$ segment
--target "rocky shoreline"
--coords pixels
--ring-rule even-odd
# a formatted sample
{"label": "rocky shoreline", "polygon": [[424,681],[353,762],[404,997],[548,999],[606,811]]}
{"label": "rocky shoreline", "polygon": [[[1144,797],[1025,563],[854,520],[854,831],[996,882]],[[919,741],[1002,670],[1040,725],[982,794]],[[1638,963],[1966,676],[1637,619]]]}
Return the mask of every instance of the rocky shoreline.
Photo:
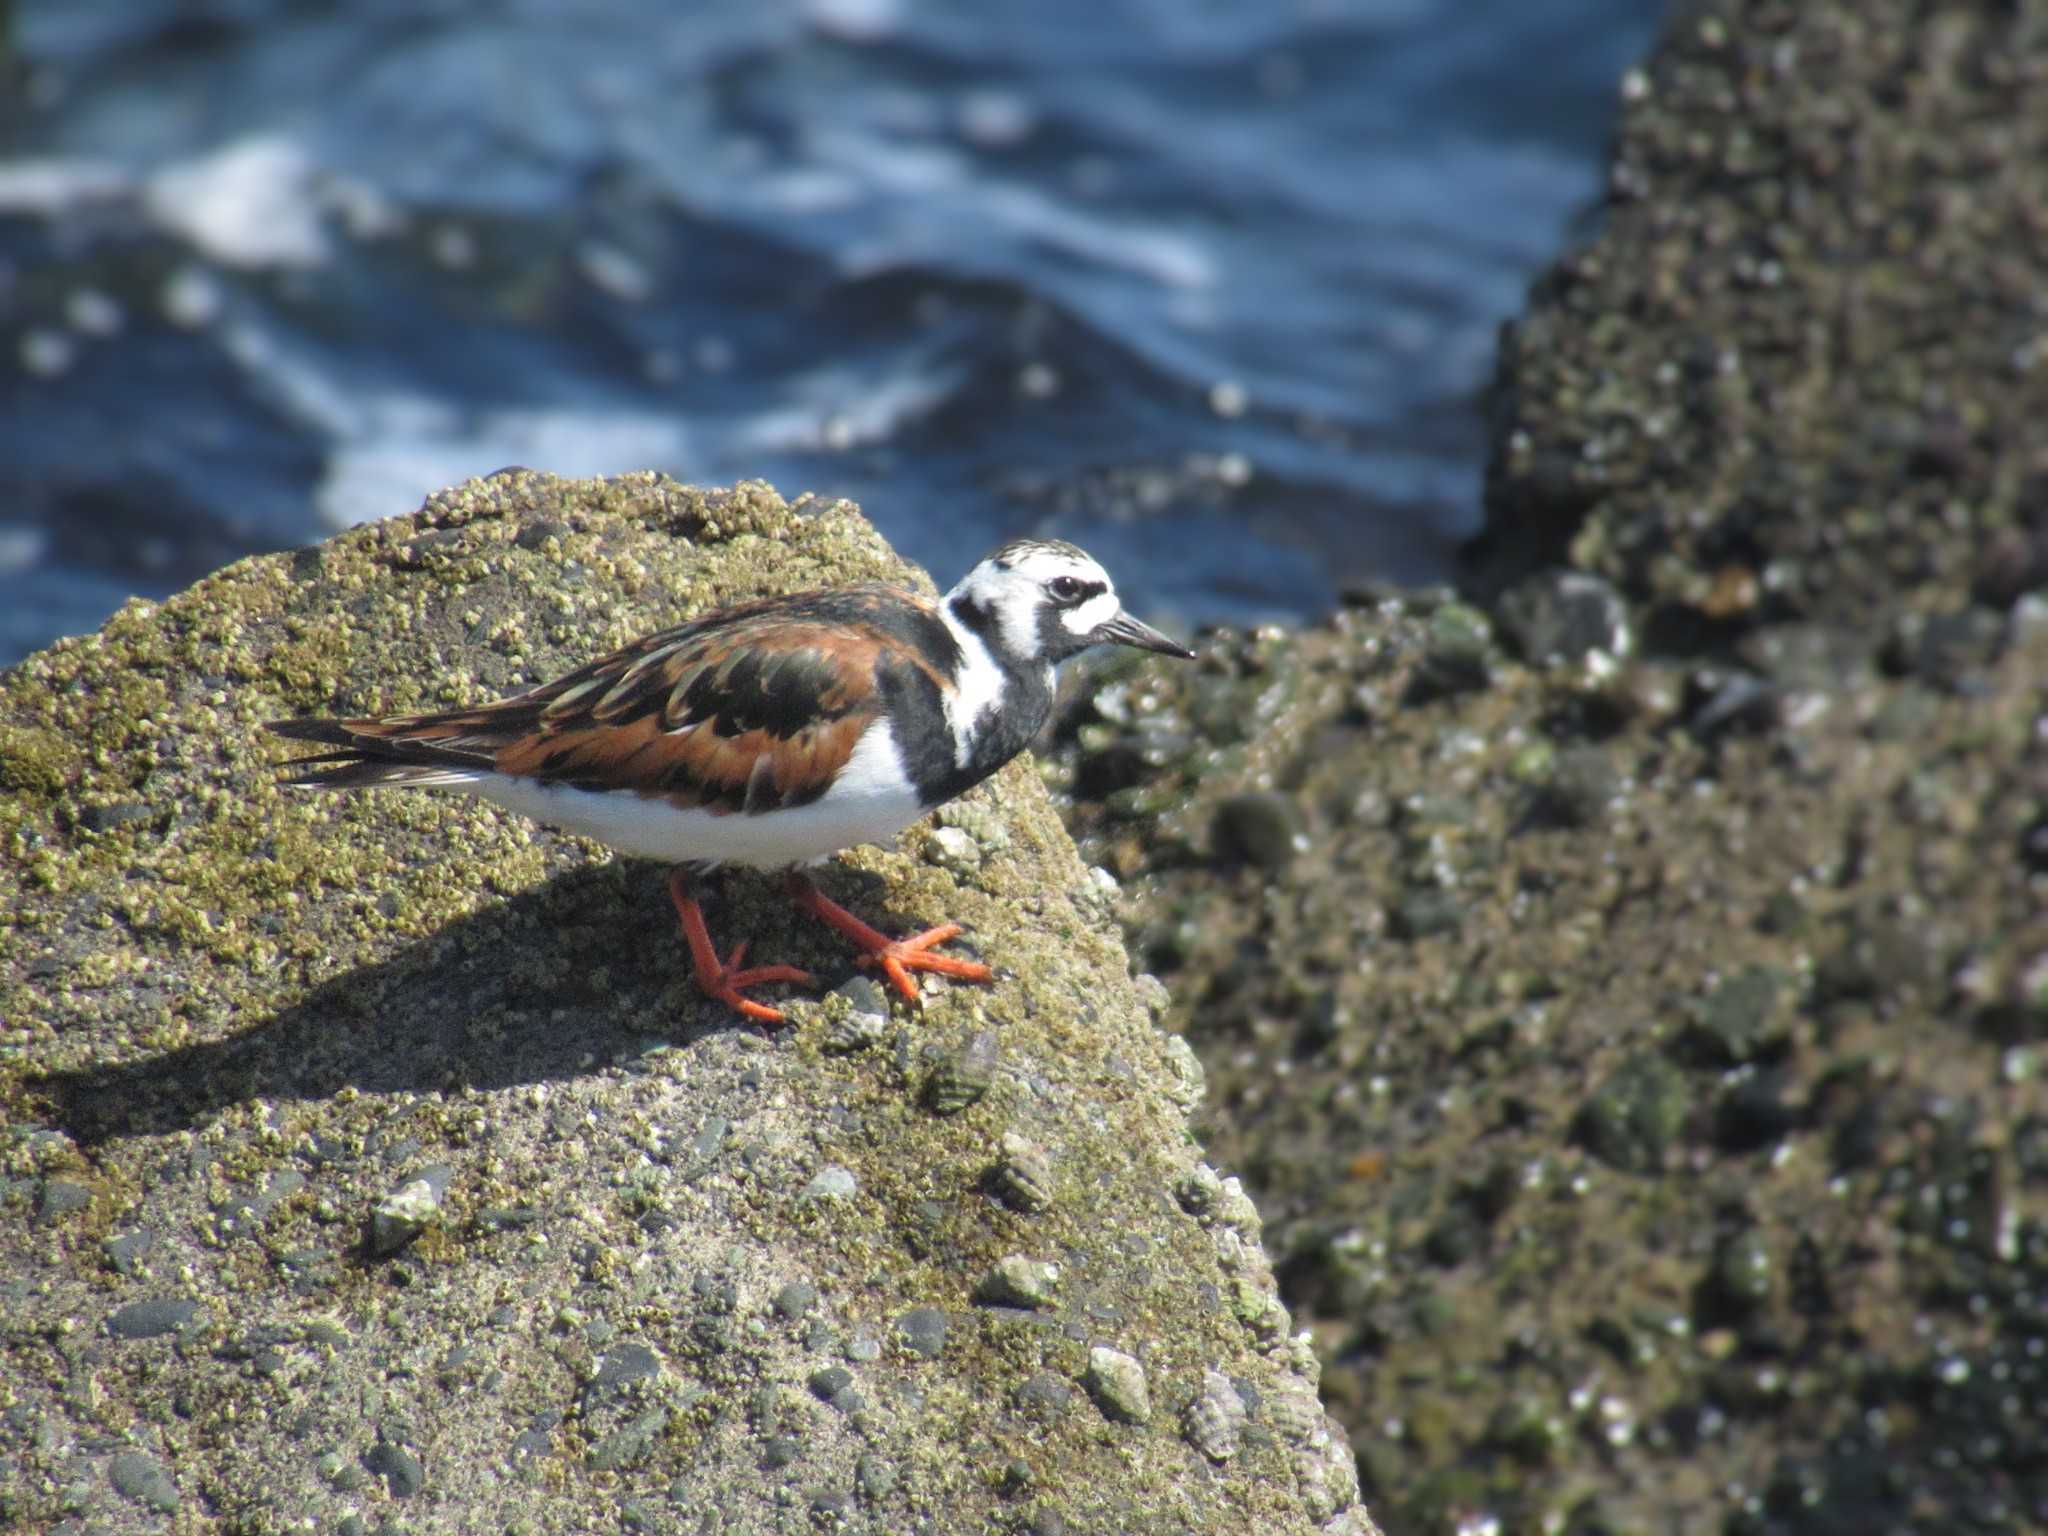
{"label": "rocky shoreline", "polygon": [[[398,1521],[407,1529],[1226,1531],[1368,1530],[1342,1434],[1388,1527],[1406,1533],[2019,1533],[2048,1523],[2048,640],[2042,186],[2048,35],[2019,7],[1748,0],[1690,7],[1630,80],[1602,235],[1543,281],[1502,349],[1487,525],[1461,592],[1359,592],[1326,625],[1207,636],[1197,667],[1105,666],[1071,700],[1040,760],[1083,860],[1026,769],[837,877],[906,912],[960,911],[1012,980],[986,998],[943,990],[908,1024],[850,985],[773,1039],[706,1018],[672,956],[653,877],[442,802],[285,813],[251,744],[262,713],[342,704],[438,669],[486,693],[729,592],[891,568],[850,512],[632,480],[580,485],[504,476],[304,555],[247,563],[0,678],[6,1140],[0,1434],[21,1465],[0,1515],[77,1531]],[[742,883],[729,898],[767,949],[830,971],[836,957]]]}
{"label": "rocky shoreline", "polygon": [[1689,6],[1652,62],[1631,76],[1602,235],[1541,282],[1502,350],[1487,524],[1465,593],[1364,593],[1326,626],[1210,638],[1197,674],[1117,674],[1066,718],[1051,770],[1086,858],[1117,873],[1135,963],[1160,975],[1211,1076],[1207,1144],[1254,1189],[1287,1296],[1326,1360],[1325,1395],[1358,1444],[1366,1491],[1391,1529],[1628,1532],[2022,1532],[2048,1519],[2048,757],[2040,729],[2048,664],[2039,292],[2044,253],[2039,96],[2048,48],[2037,22],[2008,10],[1752,2]]}

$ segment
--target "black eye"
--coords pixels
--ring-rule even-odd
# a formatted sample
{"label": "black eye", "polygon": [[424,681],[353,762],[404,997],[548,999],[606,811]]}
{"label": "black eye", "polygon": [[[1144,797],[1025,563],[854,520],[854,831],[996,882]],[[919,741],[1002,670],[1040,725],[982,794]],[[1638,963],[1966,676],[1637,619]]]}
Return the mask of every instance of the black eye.
{"label": "black eye", "polygon": [[1074,603],[1080,601],[1087,591],[1086,584],[1078,578],[1070,575],[1062,575],[1052,578],[1047,584],[1047,590],[1054,599],[1063,603]]}

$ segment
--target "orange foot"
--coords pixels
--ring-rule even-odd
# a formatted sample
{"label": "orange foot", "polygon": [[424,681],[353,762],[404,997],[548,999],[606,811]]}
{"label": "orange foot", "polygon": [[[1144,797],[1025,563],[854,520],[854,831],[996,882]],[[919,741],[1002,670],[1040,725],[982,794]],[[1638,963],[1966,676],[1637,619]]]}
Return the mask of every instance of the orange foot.
{"label": "orange foot", "polygon": [[900,994],[915,1004],[922,999],[909,971],[925,971],[983,984],[994,980],[993,970],[978,962],[931,952],[932,947],[958,936],[964,930],[959,923],[945,923],[901,940],[892,940],[828,898],[815,883],[799,873],[789,875],[789,894],[798,905],[830,926],[862,950],[861,965],[879,965]]}
{"label": "orange foot", "polygon": [[727,1004],[745,1016],[766,1023],[782,1022],[786,1016],[780,1010],[744,997],[742,989],[771,982],[788,982],[816,986],[813,975],[793,966],[780,964],[741,969],[748,941],[739,942],[725,961],[720,960],[710,937],[700,907],[682,871],[671,871],[668,884],[692,955],[695,983],[705,995]]}

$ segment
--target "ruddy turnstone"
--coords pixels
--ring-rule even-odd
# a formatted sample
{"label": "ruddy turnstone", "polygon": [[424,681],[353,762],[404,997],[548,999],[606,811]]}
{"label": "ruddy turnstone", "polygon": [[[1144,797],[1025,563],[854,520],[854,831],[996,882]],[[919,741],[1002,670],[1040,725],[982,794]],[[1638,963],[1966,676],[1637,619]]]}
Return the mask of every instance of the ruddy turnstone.
{"label": "ruddy turnstone", "polygon": [[782,1013],[743,994],[767,982],[815,983],[793,965],[744,966],[745,940],[719,959],[695,895],[694,874],[720,864],[787,869],[792,898],[856,945],[913,1002],[917,969],[984,983],[994,976],[985,965],[932,951],[963,930],[952,922],[894,941],[832,901],[800,869],[851,845],[885,839],[992,774],[1026,746],[1050,715],[1057,662],[1107,642],[1190,659],[1194,653],[1124,612],[1106,571],[1078,547],[1057,540],[1021,539],[994,550],[937,603],[895,586],[868,584],[742,602],[643,638],[550,682],[483,706],[403,716],[270,721],[271,732],[336,749],[287,763],[289,785],[325,789],[416,787],[466,792],[637,856],[673,864],[669,882],[701,991],[760,1021],[780,1021]]}

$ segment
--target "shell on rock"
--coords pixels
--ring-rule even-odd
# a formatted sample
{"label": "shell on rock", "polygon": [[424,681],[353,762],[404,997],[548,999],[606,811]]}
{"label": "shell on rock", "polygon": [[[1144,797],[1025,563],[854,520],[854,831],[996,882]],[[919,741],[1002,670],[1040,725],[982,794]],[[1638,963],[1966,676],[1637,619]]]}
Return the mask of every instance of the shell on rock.
{"label": "shell on rock", "polygon": [[1006,1132],[1000,1141],[1000,1157],[991,1172],[991,1182],[997,1196],[1012,1209],[1027,1213],[1041,1211],[1049,1207],[1054,1200],[1054,1170],[1051,1157],[1041,1146],[1014,1132]]}
{"label": "shell on rock", "polygon": [[977,1102],[986,1094],[994,1079],[999,1059],[998,1039],[992,1031],[976,1031],[961,1047],[941,1057],[927,1082],[925,1090],[926,1103],[938,1114],[953,1114]]}
{"label": "shell on rock", "polygon": [[1202,1388],[1188,1404],[1183,1416],[1183,1430],[1187,1440],[1206,1457],[1219,1463],[1229,1460],[1239,1448],[1247,1411],[1241,1396],[1228,1377],[1213,1369],[1204,1372]]}
{"label": "shell on rock", "polygon": [[1286,1440],[1299,1445],[1308,1443],[1324,1425],[1324,1413],[1319,1399],[1313,1391],[1297,1385],[1281,1387],[1265,1399],[1264,1413],[1268,1423]]}

